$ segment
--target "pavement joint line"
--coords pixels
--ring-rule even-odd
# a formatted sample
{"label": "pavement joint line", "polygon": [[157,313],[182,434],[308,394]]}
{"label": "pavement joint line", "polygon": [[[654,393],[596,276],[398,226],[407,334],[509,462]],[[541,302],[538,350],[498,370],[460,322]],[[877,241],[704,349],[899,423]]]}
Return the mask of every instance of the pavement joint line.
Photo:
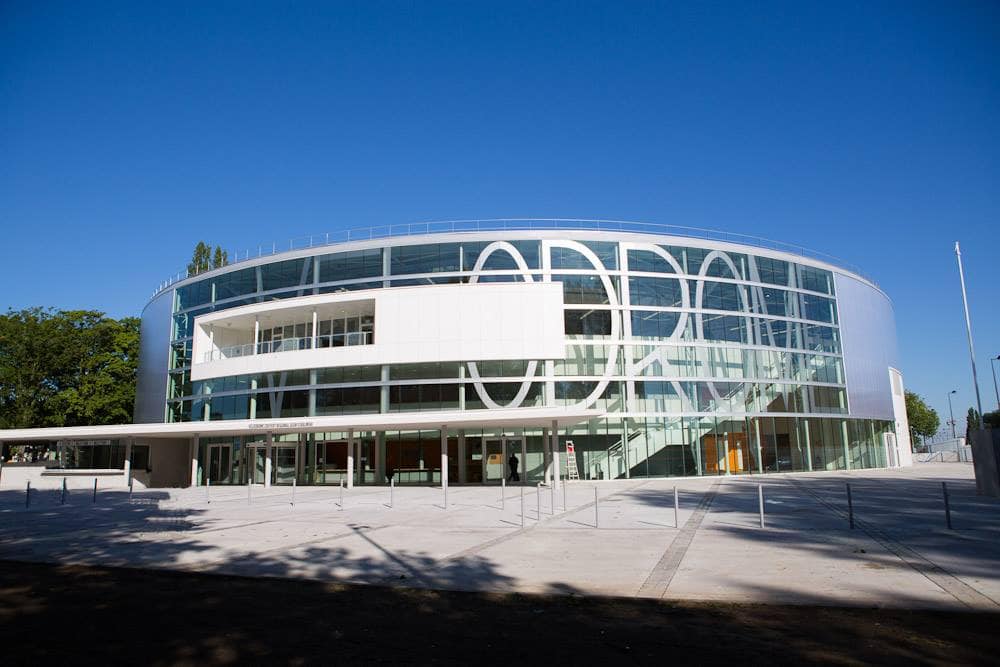
{"label": "pavement joint line", "polygon": [[647,597],[664,598],[675,575],[705,517],[709,512],[722,480],[717,480],[704,494],[695,509],[667,547],[663,555],[654,567],[636,593],[636,597]]}
{"label": "pavement joint line", "polygon": [[[975,589],[944,568],[913,549],[897,541],[880,529],[855,515],[854,524],[881,546],[898,558],[932,583],[964,605],[972,609],[980,609],[984,607],[1000,607],[997,601]],[[791,484],[810,495],[829,510],[846,520],[848,513],[813,490],[807,487],[797,480],[789,478]]]}

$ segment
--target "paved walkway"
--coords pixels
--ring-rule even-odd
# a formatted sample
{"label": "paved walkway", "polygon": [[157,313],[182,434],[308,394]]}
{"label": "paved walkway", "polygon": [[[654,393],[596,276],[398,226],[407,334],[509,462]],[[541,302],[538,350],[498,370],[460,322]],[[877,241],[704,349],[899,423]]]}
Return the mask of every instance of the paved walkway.
{"label": "paved walkway", "polygon": [[[105,491],[94,505],[89,492],[73,491],[62,506],[57,489],[37,491],[28,510],[21,491],[0,491],[0,559],[82,563],[345,581],[462,590],[519,591],[735,601],[1000,611],[1000,500],[976,497],[970,464],[932,463],[901,470],[670,480],[639,480],[567,484],[566,493],[524,488],[523,528],[520,487],[508,487],[503,501],[497,487],[450,487],[446,510],[441,488],[396,488],[391,504],[389,488],[359,487],[347,493],[341,509],[338,489],[301,487],[292,499],[291,488],[253,489],[250,504],[247,487],[213,487],[208,503],[205,488],[138,492],[130,505],[125,492]],[[954,530],[946,529],[941,482],[948,482]],[[757,485],[762,484],[766,500],[766,528],[759,528]],[[845,484],[851,482],[856,528],[849,529]],[[680,528],[674,524],[673,490],[678,487]]]}

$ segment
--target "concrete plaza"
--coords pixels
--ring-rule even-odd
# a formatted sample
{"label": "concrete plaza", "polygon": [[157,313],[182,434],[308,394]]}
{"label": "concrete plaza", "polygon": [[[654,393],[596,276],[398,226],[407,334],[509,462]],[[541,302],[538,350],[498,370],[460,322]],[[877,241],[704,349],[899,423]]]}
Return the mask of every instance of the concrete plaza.
{"label": "concrete plaza", "polygon": [[[342,508],[339,488],[300,487],[293,493],[290,487],[226,487],[149,490],[141,492],[103,491],[94,502],[90,491],[72,490],[62,505],[58,488],[36,490],[27,509],[23,491],[0,491],[0,559],[168,569],[462,590],[623,596],[724,601],[1000,611],[1000,501],[976,496],[971,464],[929,463],[903,469],[833,473],[568,483],[565,490],[508,487],[502,501],[500,487],[449,487],[446,510],[442,488],[359,487],[345,493]],[[953,530],[946,527],[941,481],[948,482]],[[757,484],[764,486],[766,528],[759,528]],[[850,529],[845,484],[850,482],[856,527]],[[675,525],[673,488],[679,493],[679,528]]]}

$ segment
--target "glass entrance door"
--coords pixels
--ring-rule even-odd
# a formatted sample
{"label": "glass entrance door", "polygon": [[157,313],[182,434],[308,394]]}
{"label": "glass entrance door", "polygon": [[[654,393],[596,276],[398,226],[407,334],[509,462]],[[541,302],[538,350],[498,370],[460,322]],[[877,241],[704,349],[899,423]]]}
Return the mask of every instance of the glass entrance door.
{"label": "glass entrance door", "polygon": [[504,437],[485,438],[484,478],[487,483],[500,483],[501,479],[511,477],[510,461],[512,454],[517,460],[516,465],[518,478],[523,481],[525,471],[521,437]]}
{"label": "glass entrance door", "polygon": [[231,460],[231,445],[210,445],[208,451],[208,456],[207,479],[214,484],[230,484],[232,471]]}
{"label": "glass entrance door", "polygon": [[275,446],[272,448],[273,460],[273,476],[272,483],[276,485],[291,485],[296,478],[297,472],[297,458],[298,446]]}

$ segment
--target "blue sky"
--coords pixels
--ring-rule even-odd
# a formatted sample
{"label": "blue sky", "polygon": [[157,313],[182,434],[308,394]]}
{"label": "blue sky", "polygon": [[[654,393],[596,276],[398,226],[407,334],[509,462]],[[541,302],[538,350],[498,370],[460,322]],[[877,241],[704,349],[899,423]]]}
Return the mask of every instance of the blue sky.
{"label": "blue sky", "polygon": [[452,218],[571,217],[628,219],[725,229],[793,242],[841,257],[874,276],[894,300],[906,386],[924,395],[947,419],[947,390],[956,389],[960,412],[974,403],[953,244],[962,241],[985,407],[996,405],[988,359],[1000,353],[1000,311],[994,308],[999,272],[996,250],[1000,198],[1000,4],[986,2],[908,3],[377,2],[335,3],[44,3],[7,1],[0,10],[0,307],[98,308],[117,316],[138,313],[159,281],[184,267],[198,239],[238,249],[341,228]]}

